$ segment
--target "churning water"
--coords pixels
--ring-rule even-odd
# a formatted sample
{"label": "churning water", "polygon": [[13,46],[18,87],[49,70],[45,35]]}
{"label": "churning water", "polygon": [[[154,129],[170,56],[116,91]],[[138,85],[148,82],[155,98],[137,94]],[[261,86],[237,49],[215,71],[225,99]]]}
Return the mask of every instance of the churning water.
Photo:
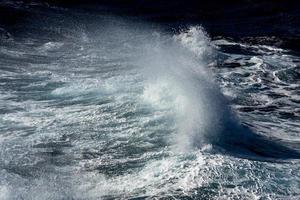
{"label": "churning water", "polygon": [[1,28],[0,68],[0,199],[118,199],[122,198],[159,199],[300,199],[300,138],[299,58],[290,51],[269,46],[244,44],[223,38],[212,40],[201,26],[192,26],[175,33],[167,31],[156,25],[130,21],[113,17],[82,14],[77,18],[60,10],[56,10],[40,19],[28,19],[24,23],[26,28],[16,27],[15,35]]}

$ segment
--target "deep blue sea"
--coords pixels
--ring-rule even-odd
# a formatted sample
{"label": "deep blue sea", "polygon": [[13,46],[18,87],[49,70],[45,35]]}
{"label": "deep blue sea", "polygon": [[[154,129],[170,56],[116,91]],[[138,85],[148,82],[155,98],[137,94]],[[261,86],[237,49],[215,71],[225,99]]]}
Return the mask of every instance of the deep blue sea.
{"label": "deep blue sea", "polygon": [[[179,21],[153,18],[149,13],[143,17],[135,13],[130,15],[111,12],[105,6],[98,12],[81,7],[52,6],[47,4],[3,1],[1,5],[2,15],[0,26],[0,200],[27,200],[136,199],[160,199],[271,200],[275,199],[300,200],[300,75],[299,30],[292,22],[279,25],[268,21],[268,27],[275,28],[263,30],[254,26],[255,22],[240,18],[241,23],[231,26],[223,21],[218,24],[213,21],[202,20]],[[299,13],[295,12],[290,16],[299,17]],[[288,35],[281,34],[281,30],[287,31]]]}

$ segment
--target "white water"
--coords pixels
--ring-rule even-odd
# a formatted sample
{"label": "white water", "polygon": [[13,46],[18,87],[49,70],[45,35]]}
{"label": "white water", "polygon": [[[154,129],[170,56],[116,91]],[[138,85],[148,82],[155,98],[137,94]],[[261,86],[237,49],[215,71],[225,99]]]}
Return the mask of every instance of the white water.
{"label": "white water", "polygon": [[[243,139],[235,136],[243,136],[239,121],[233,116],[208,67],[212,65],[217,51],[202,28],[194,27],[175,35],[141,25],[108,18],[103,21],[91,30],[71,28],[76,34],[60,38],[39,38],[37,33],[33,47],[30,38],[23,38],[26,42],[14,41],[13,45],[1,46],[1,55],[7,64],[1,68],[1,78],[9,79],[2,84],[0,101],[3,109],[0,120],[2,132],[0,139],[0,186],[1,198],[8,199],[99,199],[141,197],[158,198],[162,197],[177,198],[188,196],[192,198],[231,199],[265,199],[291,195],[296,198],[300,193],[298,186],[299,176],[299,164],[295,161],[285,163],[259,162],[228,155],[216,148],[214,144],[223,144],[219,141],[228,136],[227,141],[238,141]],[[10,65],[9,71],[4,67]],[[231,130],[226,129],[230,124]]]}

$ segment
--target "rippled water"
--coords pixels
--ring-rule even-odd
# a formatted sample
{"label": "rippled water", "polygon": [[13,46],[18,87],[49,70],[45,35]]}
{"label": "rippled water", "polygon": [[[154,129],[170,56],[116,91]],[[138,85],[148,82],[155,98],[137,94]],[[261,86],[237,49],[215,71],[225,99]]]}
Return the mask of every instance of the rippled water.
{"label": "rippled water", "polygon": [[168,31],[157,25],[130,21],[113,17],[88,15],[72,16],[66,11],[54,11],[38,19],[29,19],[13,34],[6,30],[1,30],[0,63],[0,199],[126,199],[130,198],[155,199],[300,199],[300,139],[299,57],[291,51],[270,46],[243,43],[224,38],[211,39],[200,25],[187,28],[176,33]]}

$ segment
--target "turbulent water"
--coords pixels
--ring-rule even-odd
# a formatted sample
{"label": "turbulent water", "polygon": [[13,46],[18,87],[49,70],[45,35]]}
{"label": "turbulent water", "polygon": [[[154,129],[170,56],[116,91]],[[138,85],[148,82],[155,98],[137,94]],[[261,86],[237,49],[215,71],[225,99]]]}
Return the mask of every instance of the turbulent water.
{"label": "turbulent water", "polygon": [[184,28],[180,31],[167,31],[159,25],[123,19],[117,17],[79,13],[75,16],[61,9],[54,9],[40,18],[27,18],[20,27],[16,26],[13,33],[1,28],[0,68],[0,199],[195,199],[300,199],[300,193],[300,75],[299,58],[295,52],[270,45],[244,43],[220,37],[212,40],[201,24]]}

